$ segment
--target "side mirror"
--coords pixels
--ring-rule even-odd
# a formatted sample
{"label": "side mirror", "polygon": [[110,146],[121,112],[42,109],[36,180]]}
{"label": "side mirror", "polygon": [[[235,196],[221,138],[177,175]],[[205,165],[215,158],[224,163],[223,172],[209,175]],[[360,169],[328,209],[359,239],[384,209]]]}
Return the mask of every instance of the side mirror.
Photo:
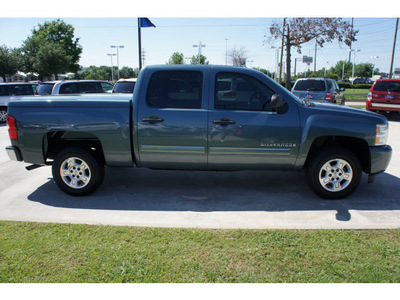
{"label": "side mirror", "polygon": [[341,88],[340,91],[344,92],[345,90],[345,88]]}
{"label": "side mirror", "polygon": [[287,104],[285,100],[280,95],[276,94],[274,94],[271,98],[271,109],[279,114],[286,112],[287,108]]}

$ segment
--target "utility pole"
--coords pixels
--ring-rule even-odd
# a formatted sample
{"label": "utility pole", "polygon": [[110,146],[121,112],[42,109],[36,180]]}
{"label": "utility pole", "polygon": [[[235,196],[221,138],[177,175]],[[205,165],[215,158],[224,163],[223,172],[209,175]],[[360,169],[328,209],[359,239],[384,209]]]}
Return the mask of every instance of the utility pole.
{"label": "utility pole", "polygon": [[[349,62],[351,62],[351,57],[352,47],[352,43],[350,40],[350,44],[349,57]],[[352,18],[351,23],[351,29],[353,32],[353,22],[354,18]]]}
{"label": "utility pole", "polygon": [[399,18],[397,18],[396,23],[395,34],[394,38],[392,54],[390,70],[389,76],[390,80],[392,78],[393,66],[394,58],[395,48],[397,36],[397,32],[398,28]]}
{"label": "utility pole", "polygon": [[198,64],[202,63],[201,62],[201,48],[206,47],[206,45],[202,44],[201,40],[198,45],[193,45],[193,47],[198,48]]}
{"label": "utility pole", "polygon": [[284,44],[285,32],[286,18],[284,18],[283,21],[282,38],[281,55],[280,59],[279,72],[279,83],[281,80],[282,70],[283,54]]}

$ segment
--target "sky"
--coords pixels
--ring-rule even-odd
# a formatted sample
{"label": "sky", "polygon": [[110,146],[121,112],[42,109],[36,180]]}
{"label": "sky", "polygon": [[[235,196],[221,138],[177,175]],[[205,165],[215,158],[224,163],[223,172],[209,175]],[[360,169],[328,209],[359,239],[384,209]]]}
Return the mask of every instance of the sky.
{"label": "sky", "polygon": [[[25,12],[12,14],[0,12],[0,44],[9,47],[20,47],[25,39],[31,35],[31,30],[39,24],[60,18],[75,28],[75,37],[79,38],[79,44],[84,48],[79,64],[84,67],[92,65],[111,65],[111,57],[106,54],[116,53],[115,49],[111,49],[110,45],[124,45],[119,50],[119,66],[138,67],[138,39],[137,16],[147,16],[157,27],[142,28],[142,45],[145,55],[144,65],[163,64],[167,62],[173,52],[183,53],[185,57],[189,58],[198,53],[198,48],[192,46],[201,43],[206,46],[201,49],[211,64],[226,64],[226,50],[238,49],[244,47],[248,57],[247,66],[264,68],[273,72],[276,68],[276,50],[272,46],[279,47],[281,41],[267,42],[268,30],[273,21],[282,22],[283,16],[320,16],[318,10],[297,11],[295,7],[287,11],[288,15],[284,15],[282,11],[277,16],[273,16],[272,10],[266,10],[265,1],[259,7],[264,10],[253,9],[250,14],[248,9],[258,7],[251,1],[241,2],[240,13],[229,13],[230,10],[237,12],[237,9],[225,9],[235,7],[235,1],[217,7],[215,13],[205,12],[197,14],[177,12],[167,9],[163,10],[163,2],[154,1],[154,8],[144,7],[128,14],[120,9],[117,14],[112,4],[106,12],[100,9],[96,12],[87,14],[53,9],[44,12],[36,6],[27,7]],[[360,49],[355,55],[356,63],[373,63],[382,72],[389,72],[395,32],[396,17],[377,11],[375,16],[352,15],[346,10],[347,14],[332,16],[342,16],[343,20],[351,22],[352,16],[355,29],[360,30],[352,49]],[[349,49],[345,44],[336,41],[325,44],[323,48],[317,48],[316,69],[333,67],[339,60],[349,59]],[[292,51],[292,67],[294,64],[294,58],[300,58],[304,55],[314,56],[315,42],[302,45],[302,54]],[[394,68],[400,68],[400,37],[397,37]],[[313,64],[308,67],[298,59],[296,68],[298,72],[314,68]],[[120,7],[132,8],[132,2],[123,2]],[[211,2],[207,1],[197,3],[203,8]],[[68,1],[70,9],[76,1]],[[116,57],[113,57],[113,65],[117,64]],[[90,8],[93,6],[86,4],[82,6]],[[192,12],[194,2],[190,2]],[[185,60],[188,64],[190,59]]]}

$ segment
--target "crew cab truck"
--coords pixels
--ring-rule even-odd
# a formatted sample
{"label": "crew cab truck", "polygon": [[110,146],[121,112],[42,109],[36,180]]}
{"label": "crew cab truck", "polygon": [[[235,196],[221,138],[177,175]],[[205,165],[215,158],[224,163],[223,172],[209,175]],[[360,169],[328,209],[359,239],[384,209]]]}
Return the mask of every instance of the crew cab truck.
{"label": "crew cab truck", "polygon": [[90,194],[100,186],[105,174],[105,167],[124,167],[131,166],[158,169],[205,170],[305,170],[309,186],[321,197],[334,199],[348,196],[356,189],[361,179],[362,172],[368,173],[370,182],[377,173],[384,172],[390,161],[392,150],[386,143],[388,132],[388,122],[384,116],[356,109],[309,102],[298,98],[263,74],[255,70],[225,66],[163,66],[147,66],[140,72],[133,95],[127,94],[64,96],[46,96],[10,102],[8,120],[9,132],[12,145],[6,148],[11,159],[32,163],[29,169],[44,165],[52,165],[53,178],[60,189],[68,194],[79,196]]}

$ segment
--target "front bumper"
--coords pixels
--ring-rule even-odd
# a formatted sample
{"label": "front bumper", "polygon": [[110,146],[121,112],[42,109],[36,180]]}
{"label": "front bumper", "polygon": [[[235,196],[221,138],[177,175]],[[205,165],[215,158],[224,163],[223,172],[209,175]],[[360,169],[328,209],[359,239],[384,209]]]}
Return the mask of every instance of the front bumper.
{"label": "front bumper", "polygon": [[18,147],[14,146],[8,146],[7,148],[6,146],[6,151],[10,159],[16,161],[23,161],[22,155],[21,152]]}
{"label": "front bumper", "polygon": [[388,166],[391,159],[392,154],[392,150],[391,146],[387,145],[383,146],[370,147],[370,175],[372,175],[380,173],[385,171]]}

